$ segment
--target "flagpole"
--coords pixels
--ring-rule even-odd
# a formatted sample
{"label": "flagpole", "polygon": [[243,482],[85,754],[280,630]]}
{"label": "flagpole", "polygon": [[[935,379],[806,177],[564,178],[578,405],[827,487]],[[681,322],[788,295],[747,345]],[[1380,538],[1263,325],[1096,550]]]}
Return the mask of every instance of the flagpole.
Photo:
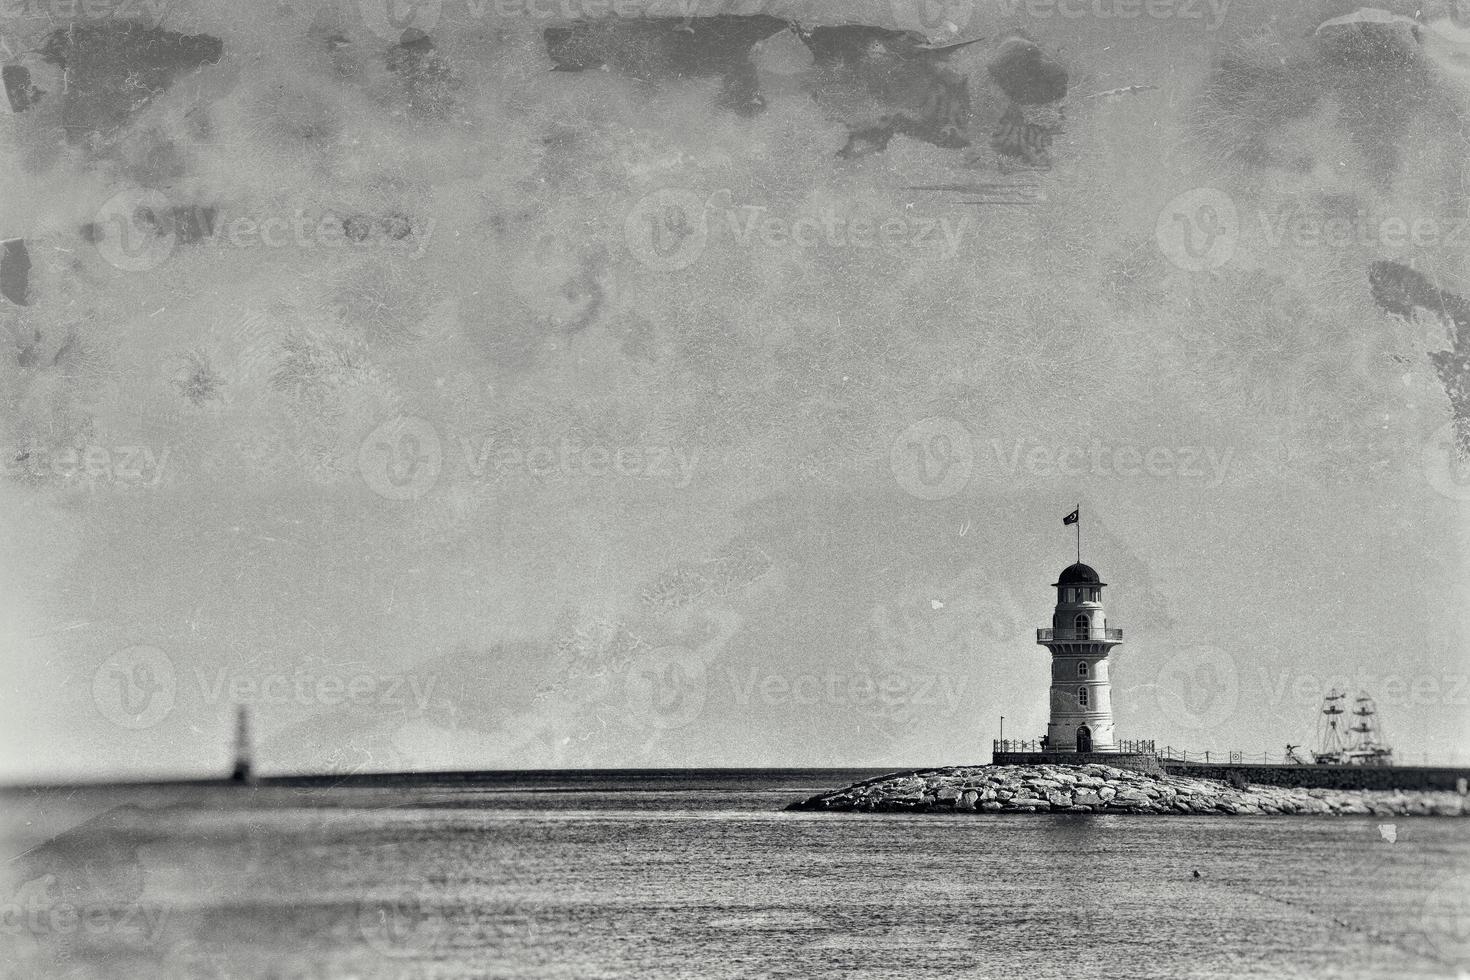
{"label": "flagpole", "polygon": [[1078,519],[1076,523],[1077,549],[1077,563],[1081,564],[1080,555],[1080,502],[1077,507]]}

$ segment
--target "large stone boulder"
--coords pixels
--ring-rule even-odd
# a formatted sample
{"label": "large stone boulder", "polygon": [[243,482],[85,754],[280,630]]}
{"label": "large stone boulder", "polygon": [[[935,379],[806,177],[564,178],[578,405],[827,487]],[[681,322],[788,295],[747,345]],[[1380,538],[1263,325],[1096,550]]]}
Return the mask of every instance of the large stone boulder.
{"label": "large stone boulder", "polygon": [[1073,799],[1072,794],[1064,790],[1059,790],[1053,789],[1046,792],[1046,800],[1054,807],[1069,807],[1073,805]]}

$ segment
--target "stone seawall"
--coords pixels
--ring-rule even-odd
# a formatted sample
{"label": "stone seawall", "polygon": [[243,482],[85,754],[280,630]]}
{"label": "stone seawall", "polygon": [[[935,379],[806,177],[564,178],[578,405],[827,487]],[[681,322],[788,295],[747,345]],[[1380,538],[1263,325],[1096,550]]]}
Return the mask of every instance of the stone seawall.
{"label": "stone seawall", "polygon": [[1353,790],[1384,790],[1388,789],[1457,791],[1462,780],[1470,784],[1470,769],[1461,768],[1420,766],[1276,765],[1187,762],[1165,759],[1161,763],[1164,771],[1174,775],[1219,780],[1242,780],[1253,783],[1314,788]]}
{"label": "stone seawall", "polygon": [[1252,784],[1237,787],[1221,781],[1132,771],[1100,764],[1078,766],[1048,765],[952,767],[886,775],[789,805],[789,810],[881,812],[1042,812],[1174,814],[1179,815],[1244,815],[1287,814],[1407,816],[1470,816],[1470,797],[1443,791],[1365,791],[1286,787]]}

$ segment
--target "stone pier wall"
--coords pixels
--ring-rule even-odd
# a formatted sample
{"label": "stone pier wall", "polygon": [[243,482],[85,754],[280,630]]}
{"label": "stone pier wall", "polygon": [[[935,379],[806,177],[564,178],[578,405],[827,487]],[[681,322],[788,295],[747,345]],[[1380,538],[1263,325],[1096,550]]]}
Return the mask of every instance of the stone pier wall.
{"label": "stone pier wall", "polygon": [[1099,764],[1125,770],[1160,774],[1164,772],[1156,755],[1149,753],[1081,753],[1073,751],[1041,752],[993,752],[992,765],[1051,765],[1084,766],[1090,764]]}
{"label": "stone pier wall", "polygon": [[1159,757],[1150,753],[1085,753],[1058,751],[1054,752],[993,752],[992,765],[1060,765],[1079,766],[1099,764],[1127,770],[1156,774],[1170,774],[1215,780],[1290,787],[1350,790],[1378,790],[1460,791],[1462,782],[1470,786],[1470,768],[1417,766],[1349,766],[1281,765],[1191,761],[1187,762]]}
{"label": "stone pier wall", "polygon": [[1382,767],[1350,766],[1234,764],[1188,762],[1164,759],[1159,761],[1165,772],[1173,775],[1227,781],[1233,777],[1248,783],[1281,786],[1349,790],[1423,790],[1456,791],[1462,781],[1470,782],[1470,769],[1446,767],[1390,766]]}

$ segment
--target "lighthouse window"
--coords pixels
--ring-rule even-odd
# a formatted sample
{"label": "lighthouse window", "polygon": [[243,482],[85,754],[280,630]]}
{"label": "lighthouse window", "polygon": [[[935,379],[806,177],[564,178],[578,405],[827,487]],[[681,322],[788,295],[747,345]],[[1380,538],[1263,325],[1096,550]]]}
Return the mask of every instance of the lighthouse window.
{"label": "lighthouse window", "polygon": [[1087,677],[1089,674],[1089,669],[1088,665],[1085,661],[1077,663],[1077,673],[1079,677]]}
{"label": "lighthouse window", "polygon": [[1089,596],[1089,601],[1095,602],[1099,601],[1099,589],[1093,588],[1088,590]]}
{"label": "lighthouse window", "polygon": [[1088,689],[1085,687],[1079,687],[1077,694],[1077,702],[1080,707],[1087,707],[1089,704],[1089,698]]}
{"label": "lighthouse window", "polygon": [[1074,626],[1080,638],[1084,638],[1089,630],[1089,618],[1084,614],[1079,614],[1074,621]]}

